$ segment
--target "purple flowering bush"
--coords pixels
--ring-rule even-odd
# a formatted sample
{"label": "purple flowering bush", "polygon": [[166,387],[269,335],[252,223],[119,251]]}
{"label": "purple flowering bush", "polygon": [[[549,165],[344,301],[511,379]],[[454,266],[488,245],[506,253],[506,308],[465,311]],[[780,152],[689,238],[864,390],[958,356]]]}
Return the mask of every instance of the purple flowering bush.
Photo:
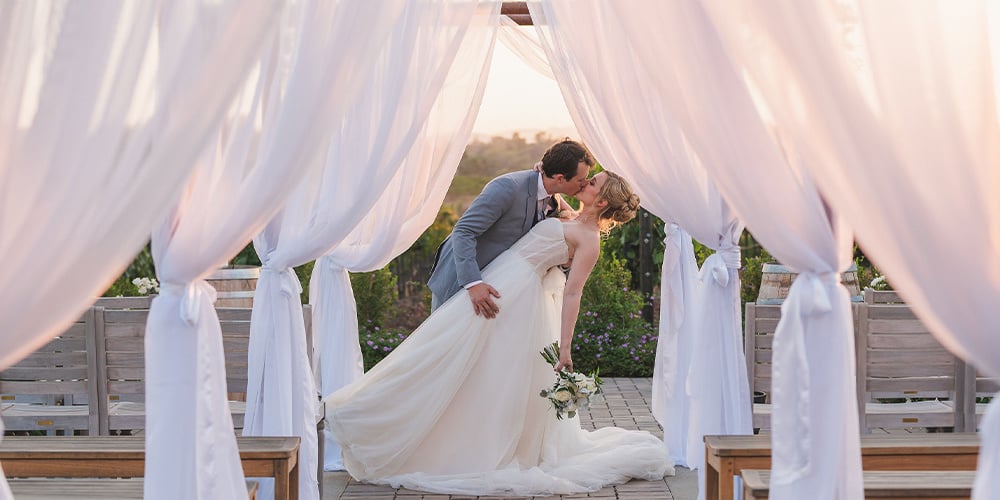
{"label": "purple flowering bush", "polygon": [[370,369],[385,357],[403,341],[409,334],[409,330],[398,328],[382,328],[369,320],[359,323],[359,336],[365,371]]}
{"label": "purple flowering bush", "polygon": [[655,327],[645,322],[640,314],[645,300],[640,292],[629,288],[631,276],[623,259],[618,259],[609,253],[603,253],[585,287],[581,303],[581,311],[574,335],[572,351],[574,366],[576,370],[588,373],[599,368],[601,375],[606,377],[617,376],[644,377],[652,376],[656,350],[657,332]]}

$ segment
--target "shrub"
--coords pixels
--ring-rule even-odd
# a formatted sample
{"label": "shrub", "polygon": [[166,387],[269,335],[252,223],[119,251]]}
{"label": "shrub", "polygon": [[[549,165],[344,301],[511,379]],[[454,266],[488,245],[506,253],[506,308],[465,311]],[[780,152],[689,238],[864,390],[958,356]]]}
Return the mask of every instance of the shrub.
{"label": "shrub", "polygon": [[125,296],[135,296],[139,295],[136,286],[131,282],[136,278],[155,278],[155,268],[151,252],[151,246],[148,242],[125,270],[102,295],[106,297]]}
{"label": "shrub", "polygon": [[762,279],[763,264],[774,262],[774,259],[765,251],[761,249],[761,253],[755,256],[744,258],[739,274],[741,282],[741,299],[743,303],[750,302],[755,302],[758,294]]}
{"label": "shrub", "polygon": [[[633,220],[615,229],[602,245],[602,253],[607,253],[624,261],[624,265],[630,274],[630,287],[634,289],[640,289],[640,245],[646,239],[650,239],[652,264],[652,284],[654,288],[659,285],[664,249],[665,227],[664,221],[649,212],[642,210]],[[649,217],[651,222],[649,234],[642,234],[642,217]]]}
{"label": "shrub", "polygon": [[581,307],[573,342],[573,360],[576,369],[588,373],[599,368],[602,376],[626,376],[645,377],[652,376],[656,348],[657,332],[656,327],[645,322],[640,314],[645,301],[641,293],[629,288],[631,275],[626,267],[626,262],[609,253],[603,253],[584,289]]}
{"label": "shrub", "polygon": [[367,371],[384,358],[404,340],[407,338],[410,332],[408,330],[392,328],[384,329],[378,326],[371,326],[366,322],[359,327],[359,337],[364,364],[364,370]]}
{"label": "shrub", "polygon": [[371,330],[384,327],[394,308],[398,297],[398,292],[396,286],[396,276],[386,267],[375,271],[366,273],[351,273],[350,278],[357,306],[358,320],[361,328]]}

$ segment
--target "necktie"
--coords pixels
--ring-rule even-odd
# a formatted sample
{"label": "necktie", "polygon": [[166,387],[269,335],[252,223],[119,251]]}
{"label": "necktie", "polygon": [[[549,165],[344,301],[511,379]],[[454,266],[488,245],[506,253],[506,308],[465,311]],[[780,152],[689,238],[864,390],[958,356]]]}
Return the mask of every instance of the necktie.
{"label": "necktie", "polygon": [[538,200],[536,207],[536,222],[540,221],[544,219],[549,215],[550,207],[551,196],[549,196]]}

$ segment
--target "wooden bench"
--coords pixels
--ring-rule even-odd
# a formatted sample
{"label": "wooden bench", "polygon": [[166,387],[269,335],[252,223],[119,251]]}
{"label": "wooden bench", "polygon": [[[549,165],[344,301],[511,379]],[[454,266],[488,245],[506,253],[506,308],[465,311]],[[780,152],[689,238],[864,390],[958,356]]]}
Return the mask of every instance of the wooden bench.
{"label": "wooden bench", "polygon": [[70,435],[78,431],[96,435],[99,431],[99,412],[96,406],[88,403],[96,400],[96,353],[94,339],[95,318],[93,309],[89,309],[62,333],[28,356],[0,373],[0,413],[7,431],[45,431],[50,434],[60,431]]}
{"label": "wooden bench", "polygon": [[106,309],[149,309],[153,300],[154,296],[131,296],[129,297],[100,297],[95,300],[94,306],[100,306]]}
{"label": "wooden bench", "polygon": [[[105,404],[100,408],[101,420],[101,434],[106,435],[132,431],[145,428],[145,329],[149,311],[141,309],[128,310],[105,309],[99,306],[95,308],[97,349],[98,397]],[[246,406],[245,402],[248,380],[248,362],[250,331],[251,308],[217,308],[216,312],[219,317],[224,346],[229,404],[234,429],[242,429]],[[303,306],[308,342],[311,331],[311,307]],[[321,426],[325,413],[325,407],[317,397],[317,423]]]}
{"label": "wooden bench", "polygon": [[[934,499],[970,499],[975,472],[969,471],[863,471],[863,477],[865,498],[883,498],[923,500]],[[768,499],[770,471],[764,470],[743,470],[741,475],[743,483],[743,500]]]}
{"label": "wooden bench", "polygon": [[[770,429],[771,403],[770,404],[772,347],[776,328],[781,316],[781,304],[757,304],[749,301],[745,306],[745,322],[744,331],[745,354],[748,378],[755,401],[753,403],[753,427],[755,431],[763,429]],[[760,397],[764,401],[756,401]]]}
{"label": "wooden bench", "polygon": [[[865,433],[874,428],[951,427],[964,431],[964,416],[962,406],[952,403],[959,397],[964,363],[945,349],[915,315],[910,307],[904,304],[882,304],[865,302],[857,306],[856,366],[858,387],[857,391],[860,429]],[[904,399],[904,402],[883,402],[882,399]]]}
{"label": "wooden bench", "polygon": [[[89,498],[107,500],[123,500],[142,499],[144,494],[144,481],[140,478],[118,479],[69,479],[33,478],[31,479],[13,479],[8,481],[13,493],[18,500],[60,500],[68,498],[80,499]],[[248,500],[253,500],[257,498],[258,485],[257,481],[246,481]]]}
{"label": "wooden bench", "polygon": [[[0,443],[0,461],[8,478],[56,477],[61,478],[121,478],[142,477],[144,473],[145,442],[143,436],[72,436],[30,437],[14,436],[4,438]],[[255,437],[236,437],[244,473],[248,477],[274,477],[275,499],[298,499],[298,455],[300,439],[296,437]]]}
{"label": "wooden bench", "polygon": [[[931,434],[883,435],[861,435],[862,468],[867,471],[895,470],[900,471],[976,471],[980,439],[978,433],[935,433]],[[721,436],[709,435],[704,438],[706,448],[705,483],[706,500],[733,498],[734,489],[733,477],[748,469],[771,469],[771,435]]]}
{"label": "wooden bench", "polygon": [[[145,428],[145,327],[149,310],[114,310],[95,307],[98,360],[98,399],[105,403],[101,409],[101,430],[104,435],[111,434],[132,433]],[[242,429],[246,410],[251,313],[250,308],[216,308],[223,338],[229,405],[234,429]],[[325,405],[317,395],[314,408],[318,443],[318,477],[322,477],[325,448],[323,428],[325,424]],[[305,304],[303,311],[307,335],[307,346],[311,346],[311,307]],[[322,494],[322,481],[318,482]]]}

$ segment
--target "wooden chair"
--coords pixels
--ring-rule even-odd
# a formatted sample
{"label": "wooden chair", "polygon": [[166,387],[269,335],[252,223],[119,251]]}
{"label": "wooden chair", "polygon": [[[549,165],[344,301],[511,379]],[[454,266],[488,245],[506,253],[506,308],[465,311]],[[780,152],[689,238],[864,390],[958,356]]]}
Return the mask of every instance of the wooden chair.
{"label": "wooden chair", "polygon": [[[745,333],[744,338],[746,363],[751,390],[755,400],[753,404],[753,426],[755,430],[770,429],[771,403],[770,405],[772,348],[775,330],[781,315],[781,304],[757,304],[749,301],[745,306]],[[760,402],[755,402],[759,399],[764,399]]]}
{"label": "wooden chair", "polygon": [[[860,428],[867,433],[873,428],[948,427],[964,428],[962,408],[952,403],[960,393],[960,382],[964,364],[941,345],[907,305],[868,302],[857,305],[856,358]],[[905,399],[905,402],[883,402],[884,399]]]}
{"label": "wooden chair", "polygon": [[1000,380],[986,376],[978,371],[973,365],[965,362],[962,379],[960,383],[962,389],[960,394],[954,403],[960,406],[964,418],[963,429],[967,431],[979,430],[982,419],[989,403],[978,403],[977,398],[994,398],[1000,390]]}
{"label": "wooden chair", "polygon": [[895,290],[875,290],[871,288],[866,288],[863,292],[863,302],[870,304],[905,304],[905,303]]}
{"label": "wooden chair", "polygon": [[[74,432],[86,432],[95,436],[99,431],[99,413],[97,407],[88,403],[97,401],[96,346],[94,342],[95,315],[93,309],[89,310],[66,330],[48,343],[19,362],[0,373],[0,397],[4,403],[0,411],[7,431],[46,431],[49,435],[60,431],[71,436]],[[72,404],[82,402],[86,404]]]}

